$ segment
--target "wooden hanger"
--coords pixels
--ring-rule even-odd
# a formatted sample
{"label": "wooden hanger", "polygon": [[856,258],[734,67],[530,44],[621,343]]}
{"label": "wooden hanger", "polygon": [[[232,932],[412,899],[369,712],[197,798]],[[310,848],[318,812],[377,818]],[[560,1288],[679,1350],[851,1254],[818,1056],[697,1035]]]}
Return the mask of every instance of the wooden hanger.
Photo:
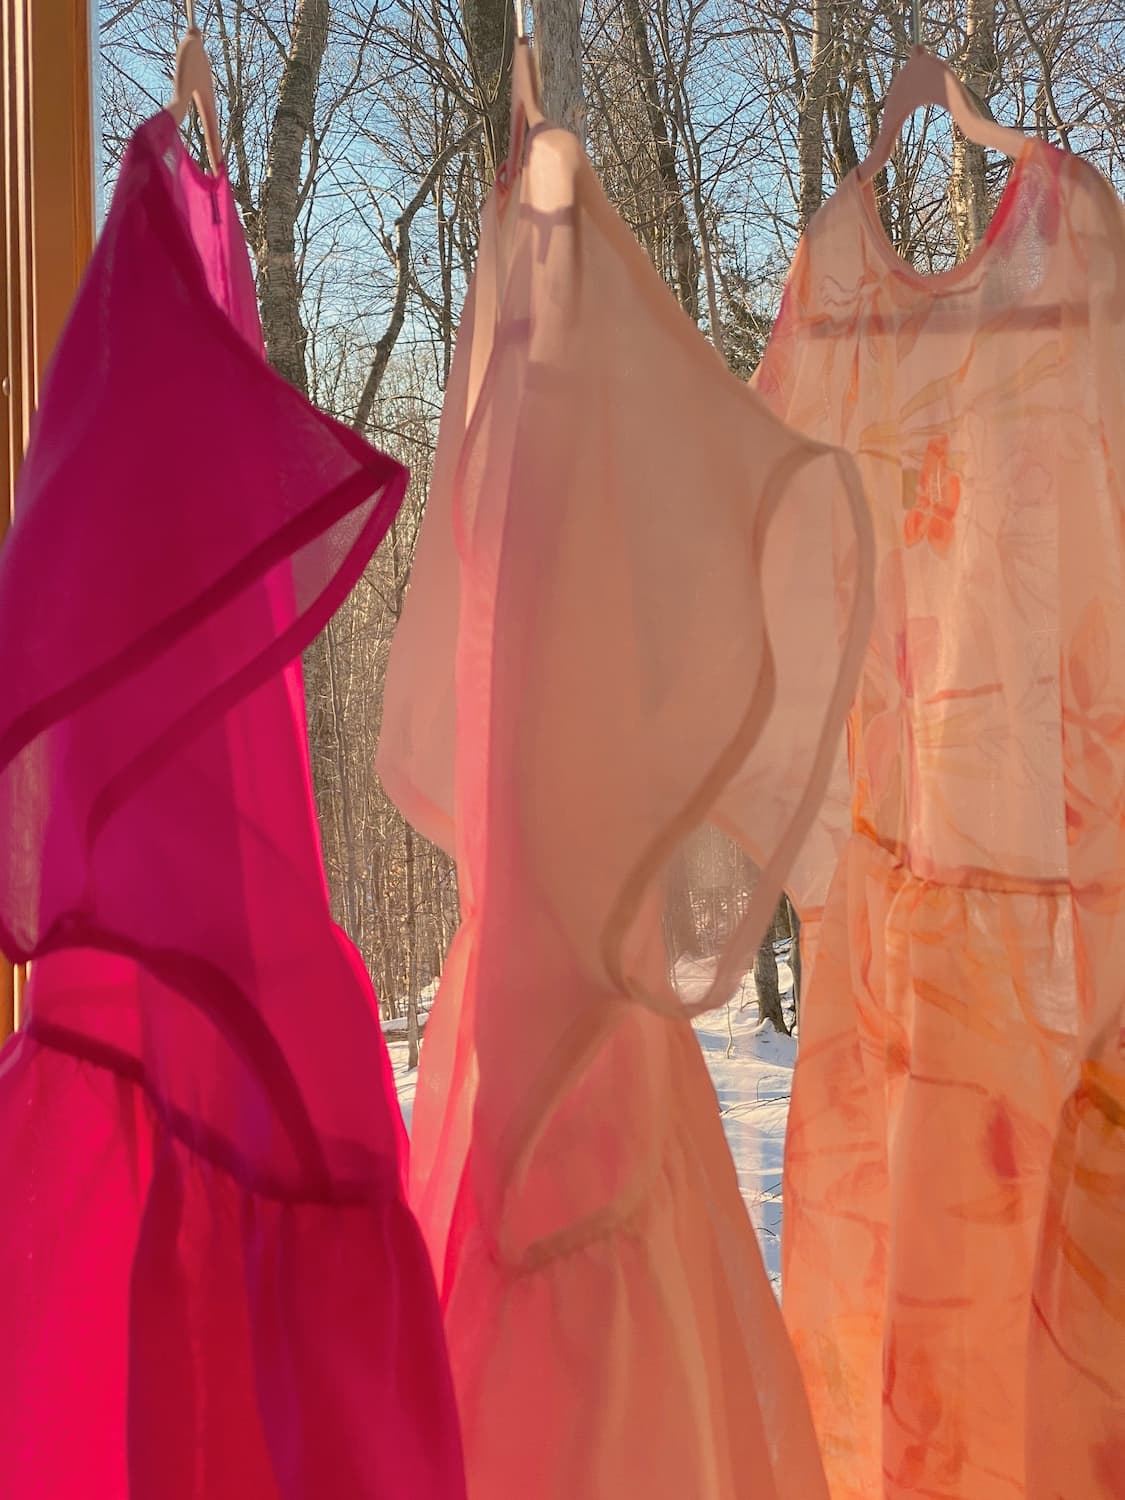
{"label": "wooden hanger", "polygon": [[513,0],[515,19],[515,43],[512,66],[511,119],[509,152],[504,167],[504,176],[509,181],[519,169],[528,132],[545,121],[541,103],[541,94],[537,67],[526,32],[524,14],[524,0]]}
{"label": "wooden hanger", "polygon": [[887,164],[903,124],[918,109],[934,105],[946,109],[954,123],[968,140],[1013,158],[1019,156],[1029,140],[1022,132],[997,124],[982,113],[951,69],[919,44],[917,29],[917,7],[915,3],[914,43],[908,61],[895,77],[885,103],[880,130],[869,154],[856,169],[860,182],[866,182]]}
{"label": "wooden hanger", "polygon": [[202,123],[207,152],[212,172],[218,175],[223,165],[222,141],[219,126],[212,70],[200,30],[195,26],[194,0],[187,0],[188,27],[177,49],[172,98],[165,107],[180,128],[194,102]]}

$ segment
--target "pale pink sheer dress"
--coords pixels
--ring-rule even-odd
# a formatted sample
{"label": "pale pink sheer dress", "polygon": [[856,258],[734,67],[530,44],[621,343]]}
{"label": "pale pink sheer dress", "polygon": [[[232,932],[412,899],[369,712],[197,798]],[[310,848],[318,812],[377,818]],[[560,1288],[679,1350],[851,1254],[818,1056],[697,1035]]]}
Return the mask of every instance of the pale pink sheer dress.
{"label": "pale pink sheer dress", "polygon": [[[803,1009],[784,1178],[783,1306],[813,1404],[834,1500],[923,1495],[950,1500],[1015,1500],[1029,1493],[1094,1500],[1123,1491],[1087,1483],[1095,1421],[1077,1370],[1057,1363],[1054,1390],[1087,1413],[1081,1421],[1052,1413],[1056,1484],[1045,1485],[1043,1373],[1034,1371],[1027,1416],[1029,1354],[1037,1367],[1056,1343],[1081,1360],[1090,1325],[1056,1284],[1079,1275],[1052,1230],[1040,1286],[1057,1281],[1047,1308],[1032,1283],[1053,1143],[1086,1037],[1101,1036],[1120,1006],[1125,965],[1125,513],[1125,220],[1113,192],[1087,164],[1030,141],[1013,173],[984,242],[965,264],[937,277],[918,276],[891,252],[869,189],[850,176],[812,222],[794,261],[779,320],[755,383],[780,417],[857,455],[872,506],[878,543],[876,626],[828,809],[851,802],[847,844],[830,891]],[[1065,1176],[1077,1150],[1120,1187],[1120,1134],[1103,1146],[1082,1095],[1068,1106],[1055,1174]],[[1113,1253],[1120,1256],[1120,1208],[1104,1202],[1102,1222],[1073,1195],[1053,1208],[1094,1239],[1117,1215]],[[1121,1350],[1121,1261],[1102,1287]],[[1095,1262],[1112,1246],[1086,1245]]]}
{"label": "pale pink sheer dress", "polygon": [[0,1055],[0,1489],[6,1500],[309,1500],[310,1496],[455,1500],[465,1492],[452,1390],[427,1252],[405,1201],[403,1133],[370,985],[357,954],[330,919],[312,800],[298,654],[355,582],[397,510],[407,476],[402,468],[314,409],[265,365],[246,247],[227,180],[204,177],[186,156],[170,116],[162,113],[137,132],[123,163],[110,214],[49,373],[0,563],[0,941],[10,958],[32,961],[27,1024]]}
{"label": "pale pink sheer dress", "polygon": [[720,1004],[753,952],[821,796],[869,625],[870,548],[863,500],[847,461],[776,423],[683,314],[609,204],[573,136],[539,127],[515,181],[502,181],[484,208],[480,255],[459,335],[422,536],[388,674],[379,767],[391,796],[421,831],[457,856],[463,916],[425,1036],[413,1126],[410,1190],[440,1278],[472,1500],[623,1497],[651,1500],[815,1499],[825,1488],[804,1394],[743,1203],[702,1054],[667,972],[660,922],[662,869],[688,830],[710,818],[752,852],[762,871],[752,908],[701,1004]]}

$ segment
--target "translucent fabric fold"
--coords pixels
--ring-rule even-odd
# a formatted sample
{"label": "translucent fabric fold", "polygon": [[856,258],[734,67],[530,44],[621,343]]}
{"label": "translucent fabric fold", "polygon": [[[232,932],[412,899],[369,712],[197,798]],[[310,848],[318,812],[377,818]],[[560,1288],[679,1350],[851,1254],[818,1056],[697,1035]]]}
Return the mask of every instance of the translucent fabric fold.
{"label": "translucent fabric fold", "polygon": [[[1040,1246],[1049,1181],[1076,1147],[1074,1091],[1089,1037],[1102,1036],[1120,1006],[1125,906],[1125,610],[1123,339],[1125,332],[1125,220],[1115,194],[1087,163],[1029,139],[982,242],[964,264],[927,278],[900,261],[885,236],[871,187],[850,175],[814,219],[800,245],[755,386],[779,417],[856,455],[871,505],[878,552],[875,627],[819,836],[823,849],[846,840],[819,922],[818,952],[806,988],[786,1147],[782,1301],[814,1409],[834,1500],[929,1495],[995,1500],[1036,1492],[1048,1473],[1074,1476],[1050,1495],[1112,1495],[1085,1485],[1087,1428],[1058,1426],[1068,1402],[1083,1403],[1081,1371],[1052,1386],[1059,1403],[1050,1423],[1028,1393],[1042,1387],[1048,1340],[1032,1329],[1034,1289],[1060,1245]],[[1042,1448],[1050,1429],[1068,1448],[1049,1466]],[[1070,1212],[1055,1185],[1054,1223]]]}
{"label": "translucent fabric fold", "polygon": [[[689,1012],[725,1002],[752,956],[825,787],[870,622],[870,539],[862,496],[849,461],[774,422],[683,314],[607,201],[573,136],[545,127],[533,132],[522,172],[497,187],[484,210],[480,254],[456,351],[414,575],[390,657],[378,767],[405,816],[457,855],[463,918],[426,1033],[414,1117],[410,1192],[440,1275],[473,1500],[515,1495],[816,1496],[824,1487],[805,1400],[743,1203]],[[684,838],[709,820],[740,842],[760,869],[752,905],[700,1001],[681,998],[669,979],[661,926],[665,871]]]}
{"label": "translucent fabric fold", "polygon": [[1088,1047],[1078,1080],[1063,1106],[1051,1160],[1033,1291],[1029,1357],[1027,1447],[1029,1500],[1078,1500],[1082,1497],[1115,1497],[1125,1475],[1125,1030],[1118,1020]]}
{"label": "translucent fabric fold", "polygon": [[[330,919],[311,788],[299,655],[355,582],[399,507],[407,476],[403,468],[318,411],[265,365],[246,246],[225,176],[206,177],[188,159],[168,114],[139,130],[124,159],[110,213],[46,380],[0,569],[0,939],[9,958],[32,962],[26,1025],[0,1056],[0,1371],[7,1394],[4,1492],[12,1496],[293,1497],[321,1494],[454,1497],[463,1492],[458,1435],[432,1274],[404,1194],[404,1136],[370,985],[358,955]],[[57,1413],[65,1398],[67,1441],[58,1442]]]}

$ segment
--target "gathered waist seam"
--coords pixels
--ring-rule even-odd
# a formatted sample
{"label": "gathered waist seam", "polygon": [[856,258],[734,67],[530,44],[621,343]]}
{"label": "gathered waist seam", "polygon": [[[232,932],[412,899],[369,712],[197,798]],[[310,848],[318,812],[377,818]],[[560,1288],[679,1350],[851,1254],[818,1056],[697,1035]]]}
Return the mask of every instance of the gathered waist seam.
{"label": "gathered waist seam", "polygon": [[293,1206],[362,1207],[385,1201],[388,1196],[401,1197],[396,1167],[386,1163],[369,1181],[345,1182],[299,1190],[249,1165],[224,1135],[158,1096],[141,1059],[109,1043],[52,1022],[37,1018],[32,1012],[21,1034],[46,1050],[67,1056],[78,1062],[105,1070],[142,1092],[160,1124],[184,1148],[231,1178],[241,1189],[256,1196]]}
{"label": "gathered waist seam", "polygon": [[[1079,890],[1067,877],[1040,877],[1024,876],[1014,872],[996,871],[970,865],[944,868],[939,872],[936,866],[919,861],[906,846],[883,837],[867,823],[857,820],[853,825],[851,838],[861,846],[875,849],[884,857],[896,872],[916,884],[941,888],[1015,895],[1046,895],[1070,898]],[[1121,885],[1122,893],[1125,898],[1125,885]]]}

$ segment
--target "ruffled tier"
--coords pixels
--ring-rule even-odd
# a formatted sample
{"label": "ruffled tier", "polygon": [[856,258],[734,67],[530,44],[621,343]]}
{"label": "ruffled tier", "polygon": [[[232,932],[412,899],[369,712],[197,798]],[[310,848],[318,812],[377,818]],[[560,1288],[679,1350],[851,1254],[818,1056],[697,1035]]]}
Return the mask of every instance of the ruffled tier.
{"label": "ruffled tier", "polygon": [[788,1129],[784,1180],[783,1311],[805,1376],[834,1500],[927,1495],[955,1500],[1008,1500],[1023,1493],[1028,1334],[1034,1264],[1056,1122],[1075,1069],[1077,1014],[1074,910],[1067,887],[1016,881],[956,885],[920,878],[889,852],[859,834],[851,840],[829,896],[805,1000]]}
{"label": "ruffled tier", "polygon": [[23,1033],[6,1050],[0,1063],[0,1181],[5,1185],[0,1244],[5,1283],[0,1302],[0,1381],[6,1394],[2,1492],[28,1500],[129,1496],[131,1500],[307,1500],[311,1497],[441,1500],[464,1492],[440,1323],[426,1249],[398,1188],[397,1162],[371,1181],[370,1193],[313,1200],[262,1191],[188,1145],[166,1126],[139,1080],[109,1066],[76,1058]]}
{"label": "ruffled tier", "polygon": [[[455,1268],[446,1287],[446,1329],[462,1421],[470,1500],[533,1496],[540,1500],[636,1496],[651,1500],[814,1500],[827,1494],[800,1375],[741,1195],[705,1064],[689,1025],[644,1017],[641,1024],[671,1050],[667,1124],[653,1174],[582,1224],[563,1229],[514,1260],[474,1213],[462,1203]],[[592,1167],[584,1150],[568,1161],[554,1157],[556,1182],[589,1176]]]}
{"label": "ruffled tier", "polygon": [[1120,1026],[1115,1026],[1094,1050],[1064,1107],[1052,1162],[1034,1290],[1029,1358],[1028,1500],[1081,1500],[1125,1494],[1125,1053]]}

